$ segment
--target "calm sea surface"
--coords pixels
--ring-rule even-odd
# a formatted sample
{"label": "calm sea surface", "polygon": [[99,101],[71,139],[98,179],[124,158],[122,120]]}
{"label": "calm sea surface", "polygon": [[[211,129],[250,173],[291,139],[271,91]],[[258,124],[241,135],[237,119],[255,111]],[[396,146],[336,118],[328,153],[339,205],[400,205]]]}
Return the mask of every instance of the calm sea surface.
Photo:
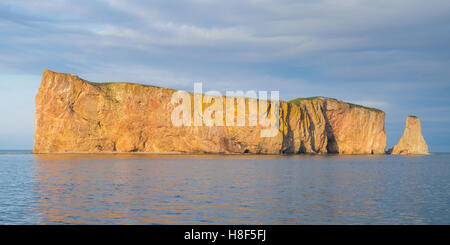
{"label": "calm sea surface", "polygon": [[180,155],[34,155],[18,151],[0,151],[0,224],[450,224],[450,154],[440,154],[425,156],[276,156],[236,155],[231,156],[213,155],[190,156]]}

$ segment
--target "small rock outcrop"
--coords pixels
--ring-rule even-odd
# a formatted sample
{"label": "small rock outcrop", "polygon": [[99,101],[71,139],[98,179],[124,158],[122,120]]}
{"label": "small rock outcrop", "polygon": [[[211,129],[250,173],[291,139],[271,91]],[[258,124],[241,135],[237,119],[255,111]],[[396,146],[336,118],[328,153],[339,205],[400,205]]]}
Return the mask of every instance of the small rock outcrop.
{"label": "small rock outcrop", "polygon": [[[171,115],[175,105],[171,104],[171,99],[176,90],[146,85],[127,83],[95,83],[84,80],[75,75],[59,73],[45,70],[36,99],[36,128],[33,153],[90,153],[105,152],[192,153],[261,153],[268,154],[295,153],[381,154],[386,146],[386,138],[384,126],[385,114],[379,110],[351,104],[329,98],[320,97],[299,99],[289,102],[279,101],[279,130],[276,136],[268,138],[260,136],[261,126],[228,126],[226,122],[221,126],[210,127],[206,126],[186,126],[176,127],[172,124]],[[253,99],[245,98],[246,108]],[[266,111],[270,111],[270,102],[268,106]],[[203,110],[209,105],[203,104]],[[195,94],[189,93],[192,99]]]}
{"label": "small rock outcrop", "polygon": [[421,124],[419,119],[415,116],[408,116],[406,122],[406,127],[403,135],[396,146],[395,146],[389,150],[388,149],[388,153],[397,155],[418,154],[428,154],[428,147],[425,141],[421,131]]}

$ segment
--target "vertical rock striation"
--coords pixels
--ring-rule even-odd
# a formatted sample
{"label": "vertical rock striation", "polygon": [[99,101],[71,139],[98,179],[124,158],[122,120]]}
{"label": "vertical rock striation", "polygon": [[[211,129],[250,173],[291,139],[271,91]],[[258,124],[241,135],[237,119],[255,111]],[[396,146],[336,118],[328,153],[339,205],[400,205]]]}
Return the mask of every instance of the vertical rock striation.
{"label": "vertical rock striation", "polygon": [[327,140],[327,153],[352,154],[383,154],[386,148],[385,121],[385,113],[380,110],[361,106],[340,101],[335,99],[323,97],[310,97],[312,98],[296,99],[289,102],[301,105],[310,101],[320,105],[325,121],[325,128]]}
{"label": "vertical rock striation", "polygon": [[[280,126],[278,134],[273,137],[265,138],[260,136],[261,126],[220,126],[209,127],[205,126],[196,127],[190,126],[174,127],[171,121],[171,113],[175,107],[170,102],[175,90],[153,86],[127,83],[94,83],[86,81],[74,75],[57,73],[45,69],[36,100],[36,127],[34,153],[77,152],[93,153],[98,152],[210,153],[263,153],[268,154],[291,153],[324,153],[359,154],[384,153],[386,138],[384,130],[384,112],[351,104],[328,98],[298,99],[290,103],[281,101],[279,114]],[[245,98],[246,114],[248,119],[248,109],[251,99]],[[203,109],[209,105],[203,103]]]}
{"label": "vertical rock striation", "polygon": [[406,125],[404,133],[397,145],[390,149],[388,153],[399,155],[416,154],[428,154],[428,147],[423,137],[421,130],[421,124],[419,119],[415,116],[408,116],[406,120]]}

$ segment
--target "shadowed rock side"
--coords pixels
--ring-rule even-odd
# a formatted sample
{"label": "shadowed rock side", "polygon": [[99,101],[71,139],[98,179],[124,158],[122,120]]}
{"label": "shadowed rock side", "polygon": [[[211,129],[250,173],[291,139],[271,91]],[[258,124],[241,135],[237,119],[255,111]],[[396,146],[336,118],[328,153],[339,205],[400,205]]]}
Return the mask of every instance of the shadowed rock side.
{"label": "shadowed rock side", "polygon": [[385,123],[385,113],[380,110],[343,102],[335,99],[323,97],[314,97],[296,99],[289,102],[301,105],[308,102],[318,104],[323,113],[325,121],[325,128],[327,139],[327,153],[352,154],[384,154],[386,146]]}
{"label": "shadowed rock side", "polygon": [[329,124],[329,128],[327,131],[329,141],[328,146],[328,151],[333,153],[352,154],[366,153],[367,154],[380,154],[384,153],[386,146],[385,123],[385,113],[377,109],[365,108],[360,106],[344,103],[334,100],[326,100],[326,117]]}
{"label": "shadowed rock side", "polygon": [[419,118],[412,116],[408,116],[406,120],[406,125],[404,133],[397,145],[387,151],[389,153],[397,155],[418,154],[428,154],[428,147],[423,137],[421,130],[421,124]]}
{"label": "shadowed rock side", "polygon": [[[204,126],[198,127],[190,126],[174,127],[171,121],[171,113],[176,106],[170,103],[172,95],[176,90],[152,86],[127,83],[94,83],[83,80],[74,75],[64,74],[45,70],[36,99],[36,127],[34,153],[45,153],[84,152],[88,153],[103,152],[206,153],[263,153],[268,154],[291,153],[320,153],[331,152],[347,154],[384,153],[386,141],[384,130],[384,112],[350,105],[340,101],[323,98],[302,101],[296,104],[280,101],[280,128],[277,136],[266,138],[260,137],[261,126],[226,126],[220,126],[210,127]],[[246,98],[246,118],[248,124],[248,104],[252,99]],[[203,110],[210,105],[203,103]]]}

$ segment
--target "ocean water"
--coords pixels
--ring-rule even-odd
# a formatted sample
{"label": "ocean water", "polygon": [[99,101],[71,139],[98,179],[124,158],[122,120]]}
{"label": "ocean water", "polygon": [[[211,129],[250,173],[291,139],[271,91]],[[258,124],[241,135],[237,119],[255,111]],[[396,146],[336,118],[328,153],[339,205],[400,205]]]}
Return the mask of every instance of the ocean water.
{"label": "ocean water", "polygon": [[320,156],[303,155],[281,156],[243,155],[127,155],[123,154],[109,155],[35,155],[19,151],[1,151],[0,156],[0,224],[450,224],[450,154],[439,154],[427,156]]}

